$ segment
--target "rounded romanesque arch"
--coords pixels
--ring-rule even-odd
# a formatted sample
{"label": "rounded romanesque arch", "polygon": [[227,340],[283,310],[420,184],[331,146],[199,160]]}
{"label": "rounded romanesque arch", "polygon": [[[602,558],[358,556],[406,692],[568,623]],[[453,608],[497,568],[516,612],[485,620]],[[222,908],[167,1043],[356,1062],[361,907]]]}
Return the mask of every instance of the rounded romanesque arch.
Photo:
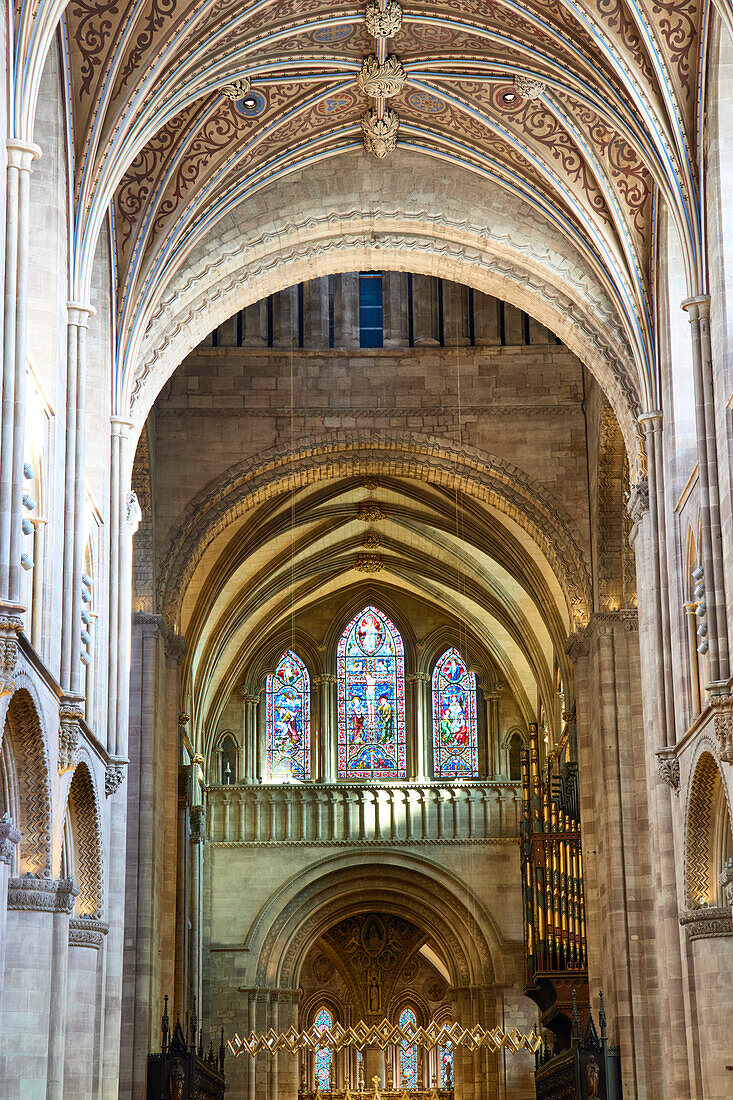
{"label": "rounded romanesque arch", "polygon": [[0,813],[7,811],[22,834],[18,854],[18,874],[49,879],[52,875],[52,810],[51,787],[46,744],[36,703],[28,688],[20,687],[13,695],[8,706],[3,734],[2,759],[2,781]]}
{"label": "rounded romanesque arch", "polygon": [[103,854],[98,800],[93,779],[87,763],[82,760],[76,765],[69,789],[66,812],[73,839],[74,862],[73,876],[79,891],[75,904],[75,913],[77,917],[97,919],[101,917],[103,905]]}
{"label": "rounded romanesque arch", "polygon": [[289,881],[269,899],[252,927],[246,945],[257,951],[256,986],[297,989],[302,963],[312,943],[337,922],[350,915],[374,910],[420,922],[427,935],[434,941],[449,968],[453,986],[500,983],[504,973],[503,941],[490,915],[468,887],[435,862],[386,850],[370,854],[373,861],[372,873],[362,857],[340,855],[321,861]]}
{"label": "rounded romanesque arch", "polygon": [[698,757],[689,783],[685,820],[685,863],[684,874],[686,906],[691,909],[719,904],[719,876],[722,866],[721,838],[727,830],[729,836],[733,818],[725,785],[718,763],[710,751],[706,749]]}

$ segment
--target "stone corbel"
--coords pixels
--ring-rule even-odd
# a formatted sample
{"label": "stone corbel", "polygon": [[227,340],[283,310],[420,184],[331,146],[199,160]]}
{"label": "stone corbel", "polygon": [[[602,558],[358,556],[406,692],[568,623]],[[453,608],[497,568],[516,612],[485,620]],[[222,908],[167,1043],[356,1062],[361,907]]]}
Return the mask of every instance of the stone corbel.
{"label": "stone corbel", "polygon": [[710,695],[709,704],[713,715],[714,727],[720,758],[724,762],[733,764],[733,698],[730,694]]}
{"label": "stone corbel", "polygon": [[719,877],[719,884],[722,888],[725,905],[733,909],[733,859],[727,861],[725,868]]}
{"label": "stone corbel", "polygon": [[680,767],[679,760],[673,756],[666,756],[663,749],[657,753],[657,766],[660,779],[677,795],[679,795],[680,785]]}
{"label": "stone corbel", "polygon": [[113,760],[107,766],[105,770],[105,796],[109,797],[115,794],[125,777],[126,768],[128,760]]}
{"label": "stone corbel", "polygon": [[586,626],[572,632],[567,639],[565,646],[565,652],[574,663],[580,659],[588,656],[589,650],[589,642],[588,627]]}
{"label": "stone corbel", "polygon": [[0,697],[12,695],[15,689],[15,676],[18,660],[19,636],[23,628],[22,612],[25,608],[12,604],[0,604]]}
{"label": "stone corbel", "polygon": [[637,525],[649,511],[650,504],[649,493],[649,486],[647,478],[640,478],[636,483],[631,485],[631,489],[627,505],[627,511],[633,523]]}
{"label": "stone corbel", "polygon": [[58,771],[61,775],[73,770],[76,764],[81,732],[81,725],[84,715],[81,703],[78,698],[66,698],[61,700],[59,708],[59,722]]}

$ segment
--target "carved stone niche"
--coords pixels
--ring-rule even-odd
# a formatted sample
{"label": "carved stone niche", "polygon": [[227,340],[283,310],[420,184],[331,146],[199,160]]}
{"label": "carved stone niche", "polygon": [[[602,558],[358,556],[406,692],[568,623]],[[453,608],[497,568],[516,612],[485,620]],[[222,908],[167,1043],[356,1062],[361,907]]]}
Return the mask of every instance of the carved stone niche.
{"label": "carved stone niche", "polygon": [[721,760],[728,763],[733,763],[733,696],[726,694],[711,696],[709,702],[710,707],[713,714],[714,728]]}
{"label": "carved stone niche", "polygon": [[680,915],[680,925],[685,928],[687,936],[690,941],[709,938],[717,938],[733,936],[733,917],[730,907],[709,906],[686,910]]}

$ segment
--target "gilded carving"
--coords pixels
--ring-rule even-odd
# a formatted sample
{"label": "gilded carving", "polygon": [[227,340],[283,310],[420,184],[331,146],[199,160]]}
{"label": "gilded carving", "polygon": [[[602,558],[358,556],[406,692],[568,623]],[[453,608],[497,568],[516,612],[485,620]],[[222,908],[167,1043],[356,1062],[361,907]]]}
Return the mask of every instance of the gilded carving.
{"label": "gilded carving", "polygon": [[406,74],[403,66],[397,55],[389,54],[384,62],[380,62],[377,55],[373,54],[364,59],[357,81],[360,90],[366,95],[373,98],[391,98],[401,92],[406,80]]}
{"label": "gilded carving", "polygon": [[378,549],[381,545],[381,540],[379,535],[377,532],[367,531],[364,536],[362,542],[362,546],[366,549]]}
{"label": "gilded carving", "polygon": [[378,522],[385,518],[384,513],[379,505],[373,502],[366,502],[358,505],[357,512],[357,519],[363,522]]}
{"label": "gilded carving", "polygon": [[382,556],[377,554],[358,554],[354,568],[357,571],[367,574],[374,574],[380,572],[384,567]]}
{"label": "gilded carving", "polygon": [[381,159],[396,148],[396,144],[399,125],[399,119],[395,111],[390,108],[385,108],[381,118],[376,110],[372,108],[363,115],[361,122],[365,150],[377,158]]}
{"label": "gilded carving", "polygon": [[368,33],[375,38],[391,38],[400,30],[402,23],[402,9],[397,0],[388,0],[382,11],[377,0],[369,0],[366,6],[365,19]]}

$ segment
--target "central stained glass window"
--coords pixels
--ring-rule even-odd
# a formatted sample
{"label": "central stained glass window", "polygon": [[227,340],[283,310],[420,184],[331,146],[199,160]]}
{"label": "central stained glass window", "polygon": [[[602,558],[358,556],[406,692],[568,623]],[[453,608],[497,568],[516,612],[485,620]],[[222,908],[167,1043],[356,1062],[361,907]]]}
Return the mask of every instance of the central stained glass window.
{"label": "central stained glass window", "polygon": [[[400,1061],[400,1087],[409,1091],[418,1089],[417,1072],[417,1046],[401,1044],[399,1057]],[[412,1008],[407,1007],[399,1014],[399,1027],[405,1027],[408,1023],[417,1026],[417,1017]]]}
{"label": "central stained glass window", "polygon": [[310,716],[309,697],[310,685],[308,672],[302,660],[292,651],[288,651],[282,657],[274,673],[266,678],[266,723],[267,779],[277,782],[286,782],[292,779],[305,780],[310,779]]}
{"label": "central stained glass window", "polygon": [[401,636],[393,624],[381,611],[370,605],[351,620],[340,639],[337,656],[338,690],[338,748],[339,778],[352,780],[399,779],[406,775],[405,746],[404,652]]}
{"label": "central stained glass window", "polygon": [[445,652],[436,665],[432,676],[434,769],[435,777],[441,779],[453,779],[461,777],[478,777],[478,761],[475,675],[467,669],[465,662],[454,647]]}
{"label": "central stained glass window", "polygon": [[[316,1087],[322,1091],[330,1091],[331,1083],[331,1070],[333,1058],[333,1053],[331,1047],[319,1047],[314,1054]],[[333,1016],[327,1008],[322,1007],[317,1013],[314,1019],[314,1026],[318,1031],[329,1030],[333,1025]]]}

